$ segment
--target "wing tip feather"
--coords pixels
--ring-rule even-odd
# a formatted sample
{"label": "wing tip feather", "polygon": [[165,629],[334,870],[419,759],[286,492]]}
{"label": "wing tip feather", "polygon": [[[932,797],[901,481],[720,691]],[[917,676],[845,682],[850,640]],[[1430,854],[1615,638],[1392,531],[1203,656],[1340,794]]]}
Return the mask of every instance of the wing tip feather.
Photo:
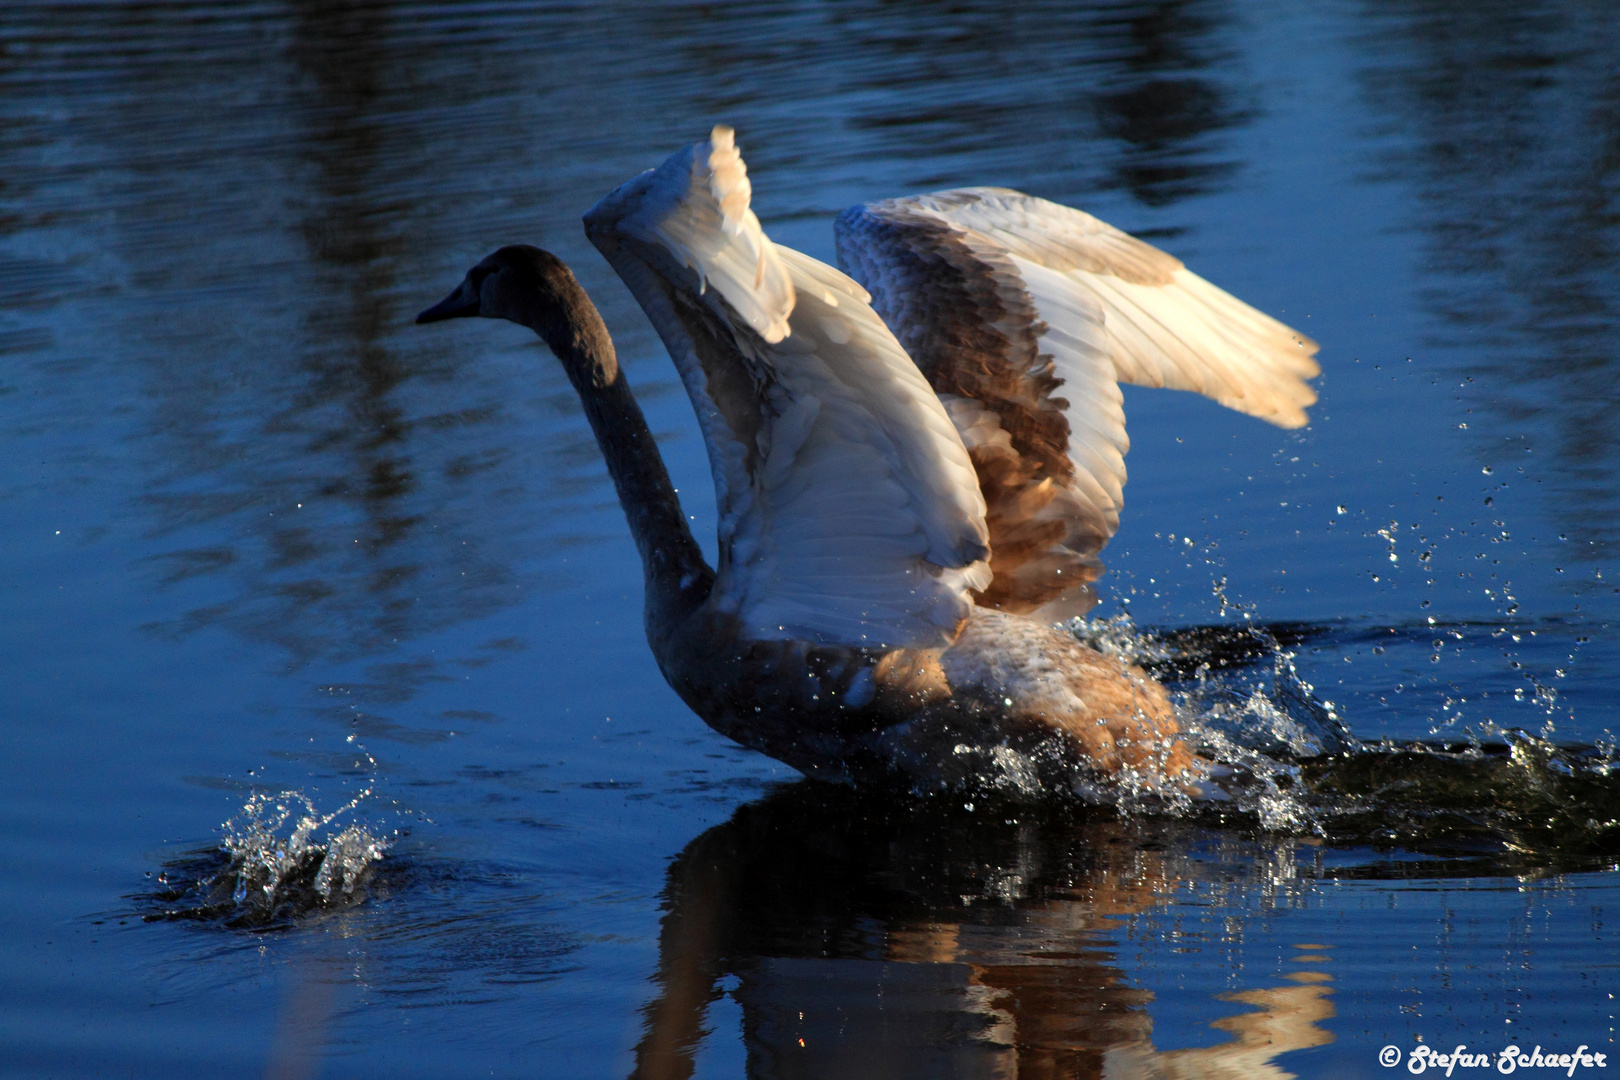
{"label": "wing tip feather", "polygon": [[[746,166],[736,145],[734,129],[724,124],[716,124],[711,131],[706,159],[708,190],[720,209],[723,229],[732,236],[741,235],[746,227],[745,215],[749,211],[751,202],[751,184],[748,178]],[[763,257],[760,263],[762,278],[764,262]]]}

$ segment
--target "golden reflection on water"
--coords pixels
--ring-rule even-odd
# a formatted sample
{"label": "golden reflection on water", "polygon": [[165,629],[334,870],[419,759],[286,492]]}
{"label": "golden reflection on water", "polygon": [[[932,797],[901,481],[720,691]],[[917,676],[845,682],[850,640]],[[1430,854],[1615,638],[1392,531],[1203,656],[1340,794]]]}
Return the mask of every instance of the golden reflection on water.
{"label": "golden reflection on water", "polygon": [[1211,871],[1182,845],[1160,842],[1164,827],[1112,820],[982,821],[951,807],[913,808],[892,814],[805,782],[749,807],[692,841],[669,869],[655,998],[647,1006],[633,1076],[647,1080],[689,1076],[710,1027],[709,1007],[728,994],[740,1008],[750,1077],[1261,1077],[1292,1077],[1276,1057],[1334,1041],[1321,1022],[1335,1015],[1324,945],[1297,946],[1293,962],[1307,966],[1274,985],[1216,995],[1236,1008],[1212,1024],[1230,1037],[1216,1045],[1163,1051],[1156,1047],[1150,992],[1134,984],[1117,957],[1123,921],[1151,913]]}

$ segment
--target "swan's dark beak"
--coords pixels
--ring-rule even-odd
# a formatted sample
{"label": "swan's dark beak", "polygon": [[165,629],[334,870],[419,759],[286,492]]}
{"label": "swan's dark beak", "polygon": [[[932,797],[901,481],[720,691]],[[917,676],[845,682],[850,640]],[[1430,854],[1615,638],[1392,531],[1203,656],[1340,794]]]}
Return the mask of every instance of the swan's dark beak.
{"label": "swan's dark beak", "polygon": [[480,314],[480,296],[469,275],[452,293],[439,303],[421,312],[416,318],[416,323],[423,324],[459,317],[472,317]]}

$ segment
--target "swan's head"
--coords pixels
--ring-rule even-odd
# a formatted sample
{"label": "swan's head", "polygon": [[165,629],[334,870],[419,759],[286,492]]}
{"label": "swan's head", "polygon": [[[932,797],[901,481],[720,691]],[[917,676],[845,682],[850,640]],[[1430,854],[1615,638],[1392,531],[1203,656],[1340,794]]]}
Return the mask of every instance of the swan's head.
{"label": "swan's head", "polygon": [[417,315],[416,323],[429,323],[454,318],[475,316],[506,319],[532,328],[556,348],[558,341],[569,338],[580,321],[581,306],[590,304],[570,269],[553,254],[529,245],[513,245],[500,248],[473,267],[455,290],[442,301]]}

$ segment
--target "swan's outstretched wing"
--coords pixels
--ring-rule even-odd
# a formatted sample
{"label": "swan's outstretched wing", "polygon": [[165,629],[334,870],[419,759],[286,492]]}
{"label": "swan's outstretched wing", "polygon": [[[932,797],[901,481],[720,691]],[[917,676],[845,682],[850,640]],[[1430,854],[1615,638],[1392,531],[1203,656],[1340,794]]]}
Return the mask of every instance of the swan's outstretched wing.
{"label": "swan's outstretched wing", "polygon": [[1101,572],[1097,554],[1117,529],[1128,445],[1119,382],[1197,391],[1225,405],[1284,427],[1301,427],[1316,396],[1305,380],[1318,374],[1315,343],[1201,279],[1173,257],[1080,211],[1005,189],[973,188],[874,203],[846,210],[836,222],[838,256],[843,267],[872,292],[872,302],[949,407],[980,472],[988,507],[994,579],[982,602],[1022,613],[1067,599],[1089,607],[1089,592],[1071,593]]}
{"label": "swan's outstretched wing", "polygon": [[691,397],[707,444],[718,501],[720,565],[713,602],[740,618],[744,634],[756,639],[800,639],[826,644],[936,647],[953,641],[973,602],[969,592],[989,583],[986,513],[973,465],[939,399],[853,281],[831,267],[770,242],[749,209],[749,183],[729,129],[716,128],[710,141],[689,147],[602,199],[585,217],[587,233],[631,289],[665,342]]}

